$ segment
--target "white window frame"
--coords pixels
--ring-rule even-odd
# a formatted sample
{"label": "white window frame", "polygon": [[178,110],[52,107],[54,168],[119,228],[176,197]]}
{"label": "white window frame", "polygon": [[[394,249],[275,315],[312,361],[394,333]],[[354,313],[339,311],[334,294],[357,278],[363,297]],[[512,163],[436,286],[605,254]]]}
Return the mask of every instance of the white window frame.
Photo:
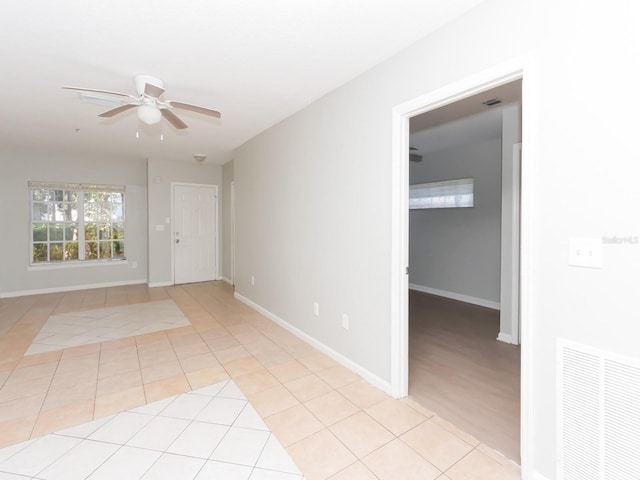
{"label": "white window frame", "polygon": [[474,178],[463,178],[461,179],[433,182],[411,185],[409,188],[409,210],[426,209],[457,208],[470,208],[474,206]]}
{"label": "white window frame", "polygon": [[[126,229],[126,186],[110,185],[42,182],[28,181],[29,205],[29,269],[77,267],[104,264],[115,262],[126,263]],[[85,259],[85,221],[84,194],[91,191],[115,193],[122,193],[122,219],[118,223],[123,223],[122,237],[119,241],[125,243],[125,256],[114,258]],[[63,241],[52,241],[49,237],[49,223],[58,223],[54,221],[40,221],[33,218],[34,208],[34,198],[33,191],[39,189],[65,190],[78,192],[77,209],[77,218],[74,222],[77,226],[78,259],[69,260],[50,260],[51,243],[63,243]],[[34,225],[38,223],[47,224],[48,261],[34,262],[33,253],[34,245],[42,242],[34,241]],[[99,238],[96,242],[100,242]]]}

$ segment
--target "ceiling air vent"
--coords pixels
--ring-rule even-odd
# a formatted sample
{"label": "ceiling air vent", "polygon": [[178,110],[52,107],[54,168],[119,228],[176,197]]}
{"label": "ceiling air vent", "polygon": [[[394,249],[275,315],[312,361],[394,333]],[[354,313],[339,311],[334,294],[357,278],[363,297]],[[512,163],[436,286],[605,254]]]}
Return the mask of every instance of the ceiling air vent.
{"label": "ceiling air vent", "polygon": [[493,106],[502,103],[502,100],[496,97],[485,101],[483,102],[482,103],[487,106]]}

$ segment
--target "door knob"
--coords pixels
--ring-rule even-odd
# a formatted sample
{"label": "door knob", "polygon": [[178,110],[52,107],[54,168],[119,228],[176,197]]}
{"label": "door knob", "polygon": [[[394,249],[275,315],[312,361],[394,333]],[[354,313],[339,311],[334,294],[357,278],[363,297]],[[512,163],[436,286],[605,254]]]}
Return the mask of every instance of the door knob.
{"label": "door knob", "polygon": [[180,239],[176,239],[175,243],[180,243]]}

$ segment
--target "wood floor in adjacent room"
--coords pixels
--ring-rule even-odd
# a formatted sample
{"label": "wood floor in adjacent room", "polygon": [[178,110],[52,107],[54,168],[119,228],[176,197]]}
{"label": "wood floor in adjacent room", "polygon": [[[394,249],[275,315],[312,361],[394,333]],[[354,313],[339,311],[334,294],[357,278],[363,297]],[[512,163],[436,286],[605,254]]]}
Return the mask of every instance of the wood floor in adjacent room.
{"label": "wood floor in adjacent room", "polygon": [[499,329],[499,311],[411,290],[410,294],[409,375],[409,393],[412,398],[441,417],[451,422],[516,462],[520,463],[520,347],[496,341]]}

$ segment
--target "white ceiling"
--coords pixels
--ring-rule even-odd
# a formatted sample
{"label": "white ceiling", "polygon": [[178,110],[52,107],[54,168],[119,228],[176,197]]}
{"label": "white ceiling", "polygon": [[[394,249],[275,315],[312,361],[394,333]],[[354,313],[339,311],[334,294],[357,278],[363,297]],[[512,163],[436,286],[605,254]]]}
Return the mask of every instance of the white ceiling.
{"label": "white ceiling", "polygon": [[[424,156],[433,152],[457,146],[502,137],[502,108],[506,105],[514,103],[521,103],[522,80],[518,80],[494,88],[411,118],[410,123],[410,145],[418,149],[414,152]],[[483,102],[495,98],[500,99],[502,103],[492,106],[483,105]]]}
{"label": "white ceiling", "polygon": [[[206,153],[209,162],[225,163],[235,147],[467,11],[482,0],[350,0],[119,0],[101,1],[79,0],[23,0],[6,2],[0,15],[0,92],[3,101],[0,111],[0,145],[54,153],[125,158],[155,158],[192,161],[192,153]],[[133,75],[137,73],[154,74],[165,81],[166,98],[213,108],[223,112],[220,120],[189,112],[175,111],[191,128],[178,132],[166,121],[154,126],[142,125],[133,110],[105,120],[96,115],[109,108],[82,102],[77,93],[60,89],[65,84],[134,94]]]}

